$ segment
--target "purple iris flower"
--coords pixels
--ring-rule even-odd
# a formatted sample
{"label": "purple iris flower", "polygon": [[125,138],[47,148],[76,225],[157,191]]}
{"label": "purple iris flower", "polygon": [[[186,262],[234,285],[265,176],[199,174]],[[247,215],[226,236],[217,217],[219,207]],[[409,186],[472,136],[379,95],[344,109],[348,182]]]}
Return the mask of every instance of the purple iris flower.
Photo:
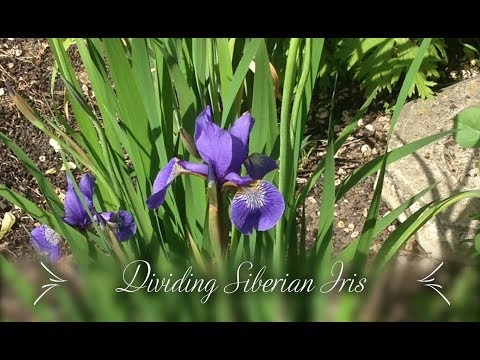
{"label": "purple iris flower", "polygon": [[[151,210],[162,205],[168,187],[178,175],[185,174],[198,175],[210,180],[214,180],[219,188],[226,186],[232,186],[237,189],[231,204],[231,220],[242,233],[248,235],[252,233],[254,228],[261,231],[269,230],[278,222],[284,211],[285,206],[283,197],[274,185],[261,179],[268,173],[277,168],[277,164],[269,156],[258,154],[252,154],[249,158],[249,138],[255,119],[249,114],[245,114],[236,120],[228,132],[212,122],[211,108],[207,106],[205,110],[197,117],[194,138],[196,147],[205,164],[198,164],[173,158],[168,163],[158,174],[153,185],[152,195],[147,199],[147,204]],[[245,166],[248,176],[240,176],[241,164]]]}
{"label": "purple iris flower", "polygon": [[106,212],[98,213],[93,216],[94,221],[99,223],[102,226],[108,225],[113,231],[116,235],[119,241],[123,242],[133,237],[136,231],[136,225],[134,221],[133,217],[128,211],[120,210],[116,212]]}
{"label": "purple iris flower", "polygon": [[[95,183],[95,179],[90,174],[84,174],[79,183],[79,189],[84,198],[89,210],[93,216],[93,220],[100,225],[104,226],[108,224],[115,234],[119,241],[124,241],[133,237],[136,231],[136,225],[132,216],[128,211],[120,210],[116,212],[109,212],[97,213],[93,205],[93,196]],[[77,194],[69,177],[67,176],[68,187],[64,203],[65,213],[64,222],[79,229],[83,230],[87,229],[91,222],[90,218],[80,199]]]}
{"label": "purple iris flower", "polygon": [[31,235],[31,239],[34,246],[38,251],[42,253],[47,255],[50,261],[54,263],[58,262],[61,256],[61,245],[60,236],[52,229],[45,225],[41,225],[32,230]]}
{"label": "purple iris flower", "polygon": [[[64,203],[65,213],[64,222],[79,229],[84,230],[90,225],[91,221],[86,210],[77,194],[69,177],[67,175],[67,181],[68,187]],[[95,182],[94,178],[88,174],[84,174],[79,183],[79,189],[91,213],[94,211],[93,204],[93,197]]]}

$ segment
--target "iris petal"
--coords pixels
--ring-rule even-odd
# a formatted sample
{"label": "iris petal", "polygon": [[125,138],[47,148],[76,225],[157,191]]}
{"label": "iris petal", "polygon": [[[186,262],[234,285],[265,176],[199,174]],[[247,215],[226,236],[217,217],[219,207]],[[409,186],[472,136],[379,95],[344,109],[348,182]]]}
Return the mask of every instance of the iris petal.
{"label": "iris petal", "polygon": [[244,163],[247,172],[251,178],[256,179],[261,179],[268,173],[272,171],[278,167],[275,161],[268,156],[262,154],[254,153],[247,158]]}
{"label": "iris petal", "polygon": [[157,208],[162,205],[165,198],[167,188],[176,177],[175,168],[179,160],[176,158],[172,158],[164,168],[158,173],[153,185],[152,194],[147,200],[146,202],[149,208],[153,209]]}
{"label": "iris petal", "polygon": [[81,192],[85,197],[86,200],[90,210],[93,208],[93,195],[94,191],[95,181],[94,177],[89,174],[84,174],[81,178],[79,184],[79,188]]}
{"label": "iris petal", "polygon": [[265,231],[273,227],[280,219],[284,211],[285,206],[283,198],[281,194],[276,187],[266,181],[256,180],[245,186],[238,189],[232,200],[231,211],[231,220],[242,233],[248,235],[252,234],[254,228],[260,231]]}
{"label": "iris petal", "polygon": [[229,170],[229,172],[235,172],[239,173],[241,168],[242,163],[246,160],[249,150],[249,139],[251,131],[255,121],[253,117],[249,114],[245,114],[236,120],[232,126],[229,131],[232,137],[232,146],[234,150],[232,154],[232,158]]}
{"label": "iris petal", "polygon": [[[87,212],[77,194],[69,177],[67,175],[67,183],[68,185],[64,203],[65,215],[63,219],[69,225],[80,228],[81,230],[85,230],[91,222]],[[93,200],[94,178],[88,174],[84,174],[80,182],[79,188],[90,211],[93,211]]]}
{"label": "iris petal", "polygon": [[235,183],[234,184],[238,187],[242,187],[247,185],[253,182],[255,180],[250,177],[243,177],[234,172],[232,172],[227,175],[224,180],[227,182]]}
{"label": "iris petal", "polygon": [[[136,225],[132,215],[128,211],[120,210],[116,212],[104,212],[100,214],[96,214],[94,217],[94,220],[100,223],[105,222],[109,225],[117,237],[119,241],[123,242],[132,238],[136,232]],[[100,215],[103,219],[98,219]]]}
{"label": "iris petal", "polygon": [[197,164],[186,161],[181,161],[176,158],[172,158],[164,168],[158,173],[153,185],[152,194],[146,201],[147,204],[150,209],[154,209],[160,207],[164,201],[168,187],[178,175],[185,174],[194,174],[207,177],[208,171],[208,166],[205,164]]}
{"label": "iris petal", "polygon": [[45,225],[41,225],[32,230],[31,237],[32,243],[37,250],[42,253],[48,255],[50,262],[58,262],[61,256],[61,247],[60,236],[52,229]]}
{"label": "iris petal", "polygon": [[229,132],[221,128],[212,122],[211,108],[208,105],[205,110],[197,117],[194,137],[196,146],[199,153],[203,160],[214,168],[215,173],[218,178],[222,178],[229,172],[229,168],[232,161],[232,137]]}
{"label": "iris petal", "polygon": [[178,164],[183,168],[189,172],[204,176],[204,177],[208,177],[208,165],[204,164],[193,163],[186,161],[179,161]]}

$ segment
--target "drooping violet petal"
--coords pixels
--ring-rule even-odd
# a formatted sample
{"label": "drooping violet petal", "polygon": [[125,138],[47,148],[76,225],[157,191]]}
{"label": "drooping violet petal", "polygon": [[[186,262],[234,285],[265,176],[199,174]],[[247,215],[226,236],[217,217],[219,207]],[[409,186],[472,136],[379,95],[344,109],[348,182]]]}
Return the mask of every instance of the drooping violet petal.
{"label": "drooping violet petal", "polygon": [[239,187],[243,187],[248,185],[254,181],[255,180],[248,176],[244,177],[243,177],[237,174],[238,173],[230,172],[224,179],[226,183],[228,181],[233,183]]}
{"label": "drooping violet petal", "polygon": [[[69,177],[67,175],[67,181],[68,187],[64,203],[65,215],[63,219],[66,223],[79,229],[84,230],[88,227],[91,222],[87,212],[77,194]],[[82,188],[79,188],[90,211],[93,211],[93,193],[94,179],[89,175],[84,175],[81,180],[82,184]]]}
{"label": "drooping violet petal", "polygon": [[149,208],[153,209],[157,208],[162,205],[165,198],[167,188],[173,181],[177,175],[175,170],[176,166],[179,161],[177,158],[172,158],[164,168],[158,173],[153,185],[152,194],[147,200],[146,202]]}
{"label": "drooping violet petal", "polygon": [[254,228],[260,231],[264,231],[273,227],[280,219],[284,211],[285,205],[283,197],[276,187],[265,181],[258,180],[253,182],[249,185],[238,189],[232,201],[231,208],[231,220],[240,231],[242,233],[248,235],[252,234]]}
{"label": "drooping violet petal", "polygon": [[250,135],[253,125],[255,121],[253,117],[249,114],[245,114],[240,117],[236,120],[232,126],[229,131],[232,137],[232,148],[233,148],[231,164],[230,165],[229,172],[235,172],[239,173],[241,168],[242,163],[246,160],[249,150],[249,141]]}
{"label": "drooping violet petal", "polygon": [[189,172],[208,177],[208,165],[206,164],[202,164],[194,163],[186,161],[179,161],[178,164],[183,168]]}
{"label": "drooping violet petal", "polygon": [[119,241],[123,242],[132,238],[136,232],[136,225],[133,217],[128,211],[120,210],[116,212],[103,212],[94,216],[94,220],[100,224],[102,223],[102,219],[113,231],[117,237]]}
{"label": "drooping violet petal", "polygon": [[187,174],[195,174],[207,177],[208,175],[208,166],[205,164],[198,164],[185,161],[181,161],[177,158],[172,158],[164,168],[158,173],[153,185],[152,194],[146,201],[149,208],[152,209],[158,208],[164,202],[166,193],[168,187],[178,175]]}
{"label": "drooping violet petal", "polygon": [[261,179],[268,173],[272,171],[278,167],[275,161],[268,156],[263,154],[254,153],[247,158],[244,163],[247,172],[251,178],[256,179]]}
{"label": "drooping violet petal", "polygon": [[216,175],[218,178],[222,178],[229,172],[229,168],[232,161],[232,138],[229,132],[221,128],[212,122],[211,111],[209,106],[197,117],[194,137],[196,146],[199,153],[203,160],[208,164],[212,165]]}
{"label": "drooping violet petal", "polygon": [[31,240],[34,247],[41,253],[47,255],[50,261],[56,263],[60,259],[61,255],[61,247],[60,236],[52,229],[45,225],[41,225],[32,230],[31,235]]}

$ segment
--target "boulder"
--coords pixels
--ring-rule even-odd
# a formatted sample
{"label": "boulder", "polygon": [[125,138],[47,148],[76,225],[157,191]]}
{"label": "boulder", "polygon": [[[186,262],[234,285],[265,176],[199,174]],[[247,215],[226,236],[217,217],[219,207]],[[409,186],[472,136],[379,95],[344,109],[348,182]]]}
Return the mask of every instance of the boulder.
{"label": "boulder", "polygon": [[[412,196],[418,193],[436,181],[441,180],[438,186],[410,208],[400,217],[400,221],[404,221],[406,217],[431,201],[445,198],[461,191],[476,189],[480,189],[480,177],[477,164],[480,159],[479,149],[465,149],[456,144],[452,136],[448,136],[388,166],[382,195],[385,202],[393,209]],[[454,117],[463,109],[472,106],[480,106],[480,75],[441,90],[433,100],[417,100],[407,103],[401,113],[390,144],[389,149],[393,149],[427,136],[452,128]],[[480,222],[471,220],[469,216],[476,212],[480,212],[480,201],[476,199],[467,199],[459,202],[428,222],[416,235],[418,243],[431,258],[444,259],[454,250],[471,246],[472,240],[479,229]]]}

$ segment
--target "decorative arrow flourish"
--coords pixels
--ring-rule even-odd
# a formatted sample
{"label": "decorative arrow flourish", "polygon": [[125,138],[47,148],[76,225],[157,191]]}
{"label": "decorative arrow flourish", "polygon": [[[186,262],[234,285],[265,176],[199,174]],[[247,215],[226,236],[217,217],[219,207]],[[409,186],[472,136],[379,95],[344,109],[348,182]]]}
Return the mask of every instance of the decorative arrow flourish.
{"label": "decorative arrow flourish", "polygon": [[55,278],[49,278],[50,281],[55,282],[43,285],[41,289],[46,288],[43,293],[39,295],[39,296],[35,301],[33,305],[35,306],[40,299],[50,290],[55,287],[60,286],[59,282],[60,283],[66,282],[67,280],[61,278],[56,275],[42,262],[40,262],[40,263],[44,269],[54,277]]}
{"label": "decorative arrow flourish", "polygon": [[416,281],[420,282],[425,283],[425,286],[429,287],[436,291],[445,301],[448,305],[451,305],[449,301],[438,289],[442,289],[442,286],[438,284],[432,283],[432,282],[436,279],[430,276],[434,275],[443,265],[443,262],[442,262],[428,275],[422,279]]}

